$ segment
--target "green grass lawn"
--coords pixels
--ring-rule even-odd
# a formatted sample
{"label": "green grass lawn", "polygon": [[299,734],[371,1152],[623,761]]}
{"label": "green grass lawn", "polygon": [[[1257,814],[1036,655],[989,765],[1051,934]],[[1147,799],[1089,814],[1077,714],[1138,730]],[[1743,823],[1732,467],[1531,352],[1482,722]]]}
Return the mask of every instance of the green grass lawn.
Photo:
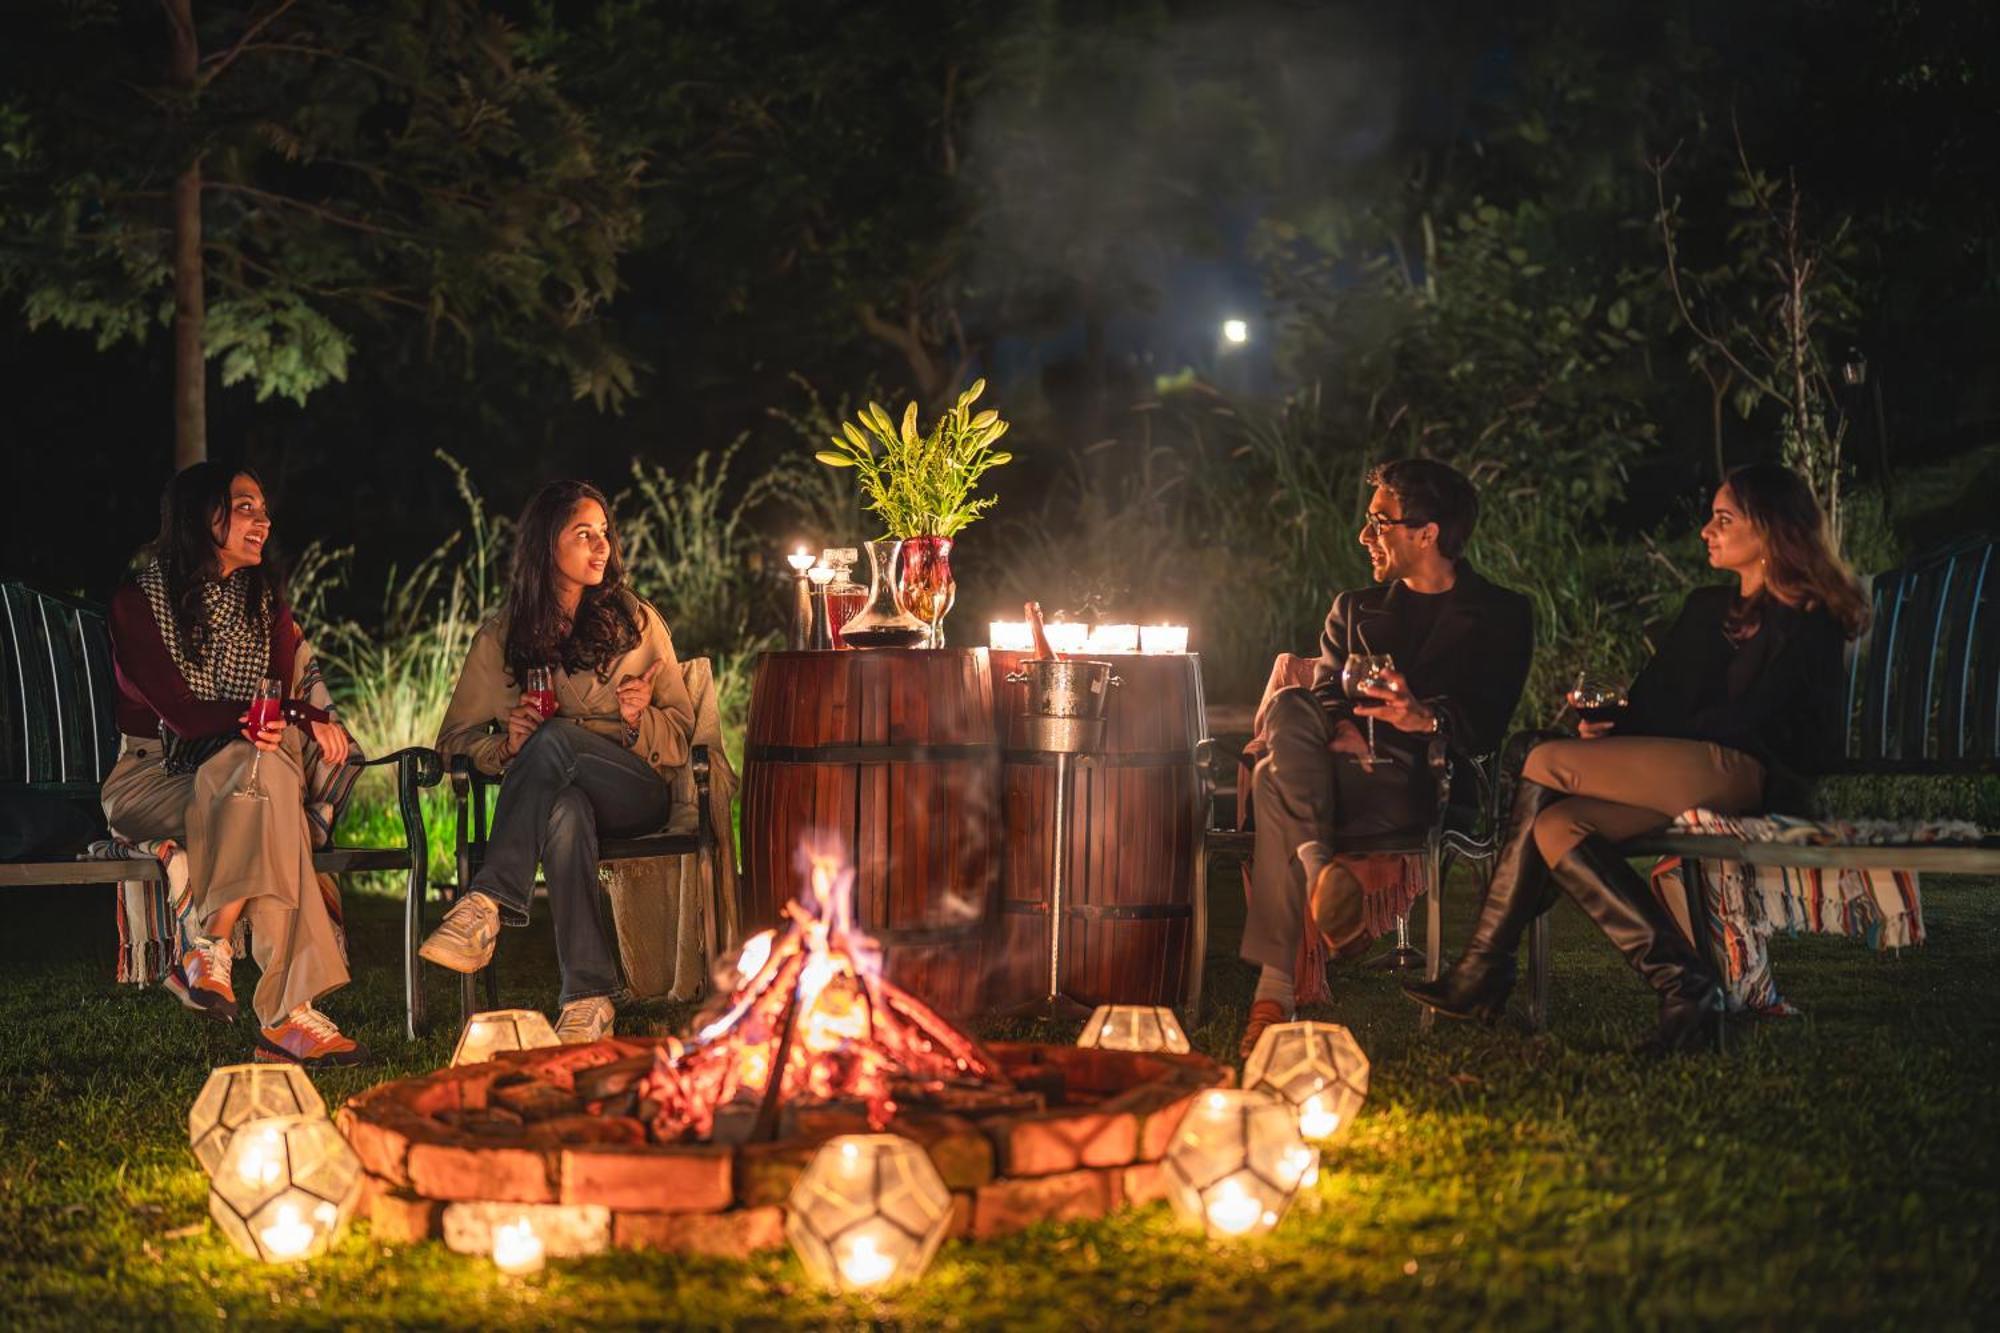
{"label": "green grass lawn", "polygon": [[[359,1224],[332,1255],[301,1269],[264,1268],[237,1257],[206,1221],[204,1181],[185,1145],[185,1112],[210,1065],[247,1057],[248,1035],[188,1016],[164,994],[112,985],[109,891],[9,891],[0,996],[0,1326],[121,1327],[231,1324],[464,1326],[826,1326],[1301,1329],[1311,1327],[1986,1326],[2000,1290],[2000,1111],[1992,978],[2000,968],[2000,883],[1936,878],[1925,884],[1931,945],[1893,958],[1829,939],[1778,942],[1779,980],[1807,1017],[1734,1031],[1728,1055],[1645,1065],[1622,1053],[1650,1019],[1646,992],[1592,929],[1565,904],[1558,912],[1554,1031],[1543,1037],[1449,1026],[1426,1038],[1386,975],[1342,970],[1326,1014],[1353,1027],[1374,1061],[1371,1099],[1318,1182],[1270,1239],[1222,1246],[1181,1231],[1160,1204],[1096,1224],[1047,1225],[1001,1242],[949,1244],[921,1284],[881,1300],[822,1295],[782,1251],[742,1264],[627,1253],[553,1264],[540,1277],[511,1281],[438,1245],[379,1247]],[[430,1069],[447,1057],[449,1031],[412,1045],[401,1040],[394,901],[354,894],[349,906],[360,980],[326,1007],[381,1056],[374,1068],[318,1077],[330,1104],[385,1076]],[[1249,992],[1248,970],[1232,959],[1241,908],[1233,872],[1213,877],[1217,916],[1208,1011],[1194,1038],[1210,1054],[1230,1053]],[[540,920],[504,944],[504,1002],[550,1006],[554,996],[553,943]],[[640,1032],[684,1016],[656,1007],[623,1014],[620,1026]],[[1461,939],[1468,905],[1460,893],[1446,929]],[[449,1015],[454,993],[435,975],[432,1002]]]}

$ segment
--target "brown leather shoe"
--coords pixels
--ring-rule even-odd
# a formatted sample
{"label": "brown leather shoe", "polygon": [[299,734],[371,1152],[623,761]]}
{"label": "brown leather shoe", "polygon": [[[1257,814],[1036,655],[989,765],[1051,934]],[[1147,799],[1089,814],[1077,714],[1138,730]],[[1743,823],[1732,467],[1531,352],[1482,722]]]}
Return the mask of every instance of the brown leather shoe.
{"label": "brown leather shoe", "polygon": [[1338,859],[1323,867],[1311,886],[1309,895],[1312,917],[1332,957],[1337,960],[1346,960],[1367,952],[1374,944],[1374,936],[1366,928],[1362,885]]}
{"label": "brown leather shoe", "polygon": [[1239,1048],[1239,1058],[1247,1060],[1265,1030],[1272,1026],[1290,1021],[1280,1005],[1273,1000],[1260,1000],[1252,1002],[1247,1023]]}

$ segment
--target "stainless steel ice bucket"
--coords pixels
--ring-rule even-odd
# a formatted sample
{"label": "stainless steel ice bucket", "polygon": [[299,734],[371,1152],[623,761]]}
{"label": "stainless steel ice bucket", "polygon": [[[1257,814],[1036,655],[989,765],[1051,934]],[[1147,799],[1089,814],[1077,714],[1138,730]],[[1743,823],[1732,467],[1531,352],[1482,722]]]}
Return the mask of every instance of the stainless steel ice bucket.
{"label": "stainless steel ice bucket", "polygon": [[1028,687],[1026,713],[1031,716],[1093,720],[1103,718],[1109,689],[1120,684],[1109,662],[1077,659],[1033,659],[1022,661],[1016,671],[1006,678],[1011,683],[1025,683]]}

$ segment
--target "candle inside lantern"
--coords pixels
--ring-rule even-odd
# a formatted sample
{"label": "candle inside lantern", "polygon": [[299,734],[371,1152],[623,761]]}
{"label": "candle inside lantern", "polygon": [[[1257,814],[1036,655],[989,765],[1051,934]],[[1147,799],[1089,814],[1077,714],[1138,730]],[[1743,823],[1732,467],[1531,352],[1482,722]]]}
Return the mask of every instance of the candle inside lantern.
{"label": "candle inside lantern", "polygon": [[1298,1116],[1301,1135],[1308,1140],[1320,1140],[1334,1137],[1340,1126],[1339,1115],[1321,1094],[1315,1093],[1307,1098],[1299,1108]]}
{"label": "candle inside lantern", "polygon": [[989,625],[989,648],[995,650],[1033,652],[1033,640],[1031,627],[1024,621],[991,621]]}
{"label": "candle inside lantern", "polygon": [[1098,626],[1091,630],[1087,642],[1087,651],[1094,653],[1115,654],[1130,654],[1139,651],[1139,627],[1134,624],[1107,624]]}
{"label": "candle inside lantern", "polygon": [[[1230,1178],[1221,1183],[1214,1198],[1209,1201],[1207,1207],[1208,1219],[1215,1230],[1228,1235],[1239,1235],[1248,1231],[1257,1224],[1263,1211],[1258,1201],[1248,1193],[1236,1179]],[[1275,1216],[1269,1221],[1275,1224]]]}
{"label": "candle inside lantern", "polygon": [[896,1266],[894,1258],[878,1249],[873,1236],[865,1232],[854,1237],[842,1250],[839,1262],[843,1284],[851,1288],[867,1288],[881,1284],[893,1274]]}
{"label": "candle inside lantern", "polygon": [[493,1261],[500,1272],[517,1275],[535,1272],[543,1268],[545,1261],[545,1247],[527,1217],[522,1217],[517,1222],[496,1227],[493,1233]]}
{"label": "candle inside lantern", "polygon": [[267,1127],[254,1130],[254,1136],[243,1148],[237,1158],[236,1173],[246,1186],[267,1187],[275,1183],[283,1173],[285,1152],[282,1135],[279,1131]]}
{"label": "candle inside lantern", "polygon": [[274,1223],[260,1230],[260,1237],[267,1253],[274,1259],[291,1259],[303,1254],[314,1240],[314,1228],[300,1216],[298,1207],[288,1202],[280,1205]]}
{"label": "candle inside lantern", "polygon": [[1188,636],[1188,627],[1183,625],[1163,625],[1144,626],[1139,628],[1140,651],[1149,654],[1180,654],[1187,652]]}

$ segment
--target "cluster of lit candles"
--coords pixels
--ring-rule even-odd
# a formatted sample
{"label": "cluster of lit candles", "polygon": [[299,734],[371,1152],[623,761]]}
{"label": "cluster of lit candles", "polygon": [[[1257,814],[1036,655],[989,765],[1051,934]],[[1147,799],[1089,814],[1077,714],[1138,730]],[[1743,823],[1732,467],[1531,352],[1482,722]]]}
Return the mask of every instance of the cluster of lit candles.
{"label": "cluster of lit candles", "polygon": [[[1185,654],[1188,649],[1188,626],[1180,625],[1101,624],[1092,626],[1074,622],[1056,621],[1045,624],[1044,630],[1052,651],[1066,655],[1077,654]],[[989,623],[989,645],[990,649],[1032,652],[1035,648],[1031,625],[1025,621],[993,621]]]}
{"label": "cluster of lit candles", "polygon": [[[1259,1234],[1277,1225],[1297,1193],[1317,1180],[1320,1147],[1345,1129],[1367,1093],[1368,1060],[1345,1027],[1302,1021],[1268,1028],[1244,1068],[1241,1088],[1211,1090],[1193,1100],[1163,1163],[1175,1212],[1216,1239]],[[302,1070],[287,1065],[237,1065],[214,1069],[189,1113],[190,1144],[211,1180],[211,1214],[239,1250],[268,1262],[296,1262],[324,1252],[344,1227],[362,1191],[361,1163],[326,1115],[325,1105]],[[912,1280],[929,1265],[951,1220],[952,1197],[921,1145],[893,1134],[843,1135],[824,1144],[800,1177],[787,1203],[786,1236],[814,1279],[839,1290],[868,1290]],[[1109,1004],[1094,1011],[1077,1042],[1079,1046],[1185,1055],[1191,1045],[1171,1008]],[[535,1011],[509,1010],[472,1015],[453,1053],[452,1065],[484,1062],[501,1051],[556,1045],[557,1039],[545,1016]],[[544,1268],[548,1245],[527,1209],[511,1220],[493,1219],[489,1255],[500,1273],[525,1276]],[[898,1181],[895,1198],[885,1197],[883,1181]]]}

